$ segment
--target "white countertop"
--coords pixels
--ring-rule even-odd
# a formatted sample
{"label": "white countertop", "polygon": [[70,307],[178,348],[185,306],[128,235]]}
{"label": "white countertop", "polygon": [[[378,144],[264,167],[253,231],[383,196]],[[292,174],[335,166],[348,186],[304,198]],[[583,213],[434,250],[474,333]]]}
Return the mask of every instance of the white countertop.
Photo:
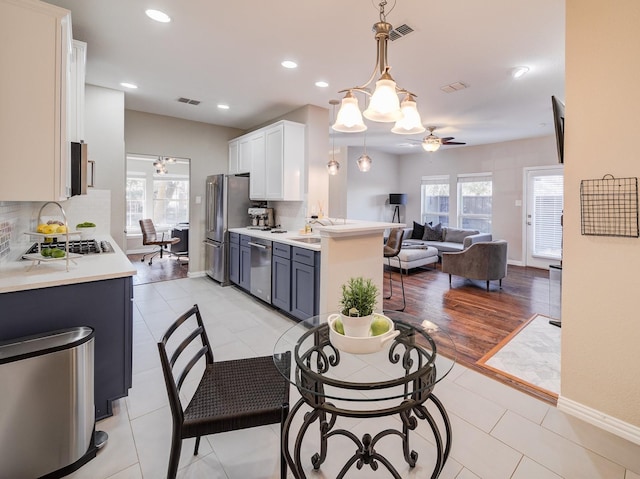
{"label": "white countertop", "polygon": [[0,293],[19,291],[88,282],[132,276],[136,274],[136,269],[110,236],[97,235],[96,240],[107,240],[112,246],[115,253],[105,253],[84,255],[74,260],[75,264],[69,260],[69,271],[66,270],[66,260],[43,262],[32,267],[32,260],[17,260],[0,263]]}
{"label": "white countertop", "polygon": [[392,228],[405,227],[406,225],[402,223],[394,223],[367,221],[347,220],[344,224],[342,219],[337,219],[330,220],[325,218],[321,221],[327,224],[312,223],[313,232],[310,234],[303,234],[298,231],[288,231],[285,233],[273,233],[274,230],[266,231],[248,228],[233,228],[229,230],[231,232],[287,244],[316,251],[321,251],[321,242],[317,243],[306,243],[295,241],[295,238],[318,237],[316,238],[331,237],[336,237],[357,236],[365,234],[380,233],[387,229]]}
{"label": "white countertop", "polygon": [[318,233],[316,232],[309,234],[302,234],[298,231],[288,231],[285,233],[273,233],[274,230],[268,231],[259,230],[247,228],[232,228],[228,231],[235,233],[273,241],[316,251],[321,251],[321,243],[309,244],[311,243],[302,243],[291,238],[320,237]]}

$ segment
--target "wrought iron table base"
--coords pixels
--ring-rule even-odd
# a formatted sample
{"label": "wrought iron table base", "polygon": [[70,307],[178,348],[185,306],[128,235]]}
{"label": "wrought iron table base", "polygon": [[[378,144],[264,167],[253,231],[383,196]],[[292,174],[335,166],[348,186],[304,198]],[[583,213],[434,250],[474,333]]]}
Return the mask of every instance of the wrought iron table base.
{"label": "wrought iron table base", "polygon": [[[336,477],[342,479],[354,463],[359,471],[365,465],[369,465],[375,472],[381,462],[394,478],[401,479],[400,475],[390,461],[375,450],[375,446],[381,438],[394,434],[401,438],[405,461],[413,468],[416,464],[419,454],[410,448],[409,441],[410,431],[415,430],[418,425],[418,419],[427,421],[433,433],[436,444],[436,462],[430,479],[438,478],[449,456],[451,444],[451,426],[447,413],[439,399],[431,393],[428,398],[436,407],[444,423],[444,436],[438,427],[434,418],[424,404],[418,404],[414,401],[406,400],[396,408],[378,411],[348,411],[336,407],[331,403],[322,401],[320,405],[313,406],[311,411],[306,413],[301,427],[295,439],[293,457],[291,455],[289,445],[289,435],[292,421],[303,405],[309,402],[302,397],[292,408],[283,427],[282,442],[286,459],[295,477],[299,479],[306,479],[301,458],[301,449],[303,440],[309,428],[315,421],[319,419],[320,435],[320,451],[311,457],[311,463],[314,469],[318,470],[327,458],[328,439],[333,436],[342,435],[352,440],[356,446],[356,452],[349,458]],[[334,429],[337,416],[371,418],[380,417],[399,413],[402,424],[402,430],[386,429],[372,436],[366,432],[361,439],[346,429]]]}

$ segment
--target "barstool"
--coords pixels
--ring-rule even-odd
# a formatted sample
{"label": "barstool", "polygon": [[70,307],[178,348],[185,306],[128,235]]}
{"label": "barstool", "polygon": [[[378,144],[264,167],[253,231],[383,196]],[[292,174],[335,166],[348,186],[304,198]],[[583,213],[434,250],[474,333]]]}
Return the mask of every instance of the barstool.
{"label": "barstool", "polygon": [[389,236],[383,250],[383,256],[388,259],[390,290],[390,295],[383,299],[390,299],[392,295],[392,291],[391,264],[390,260],[395,257],[398,261],[398,265],[400,272],[403,305],[402,308],[396,311],[404,311],[406,304],[403,277],[403,273],[400,259],[398,255],[401,249],[404,232],[403,228],[395,228],[390,231]]}

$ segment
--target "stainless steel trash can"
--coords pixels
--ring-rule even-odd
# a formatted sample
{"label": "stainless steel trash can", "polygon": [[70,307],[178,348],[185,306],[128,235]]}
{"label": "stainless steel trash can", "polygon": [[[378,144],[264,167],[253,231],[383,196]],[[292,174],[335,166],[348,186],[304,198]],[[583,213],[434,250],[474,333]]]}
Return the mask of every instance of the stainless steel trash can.
{"label": "stainless steel trash can", "polygon": [[76,327],[12,340],[0,343],[0,382],[3,386],[0,400],[0,478],[13,479],[47,477],[61,477],[78,468],[96,455],[93,437],[95,422],[94,399],[94,330],[88,327]]}
{"label": "stainless steel trash can", "polygon": [[549,265],[549,286],[550,290],[549,295],[549,315],[552,319],[550,323],[557,326],[561,326],[561,309],[562,287],[562,265]]}

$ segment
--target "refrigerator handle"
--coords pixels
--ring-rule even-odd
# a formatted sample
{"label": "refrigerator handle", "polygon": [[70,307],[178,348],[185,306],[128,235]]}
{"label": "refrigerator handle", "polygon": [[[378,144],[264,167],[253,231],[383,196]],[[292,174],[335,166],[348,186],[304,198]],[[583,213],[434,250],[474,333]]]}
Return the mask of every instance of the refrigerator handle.
{"label": "refrigerator handle", "polygon": [[207,223],[206,226],[207,232],[213,230],[215,224],[214,219],[216,208],[217,199],[213,191],[214,183],[211,181],[207,181],[207,196],[208,200],[206,206]]}

